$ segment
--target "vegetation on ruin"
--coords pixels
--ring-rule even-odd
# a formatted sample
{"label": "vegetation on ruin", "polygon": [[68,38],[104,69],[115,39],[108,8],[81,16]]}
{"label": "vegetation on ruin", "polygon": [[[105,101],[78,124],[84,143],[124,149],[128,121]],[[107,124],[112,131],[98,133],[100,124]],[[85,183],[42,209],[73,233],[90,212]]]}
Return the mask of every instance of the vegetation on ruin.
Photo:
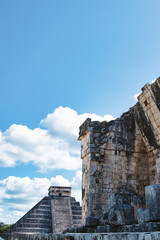
{"label": "vegetation on ruin", "polygon": [[9,224],[11,225],[7,224],[6,224],[2,222],[0,222],[0,233],[4,233],[14,224]]}

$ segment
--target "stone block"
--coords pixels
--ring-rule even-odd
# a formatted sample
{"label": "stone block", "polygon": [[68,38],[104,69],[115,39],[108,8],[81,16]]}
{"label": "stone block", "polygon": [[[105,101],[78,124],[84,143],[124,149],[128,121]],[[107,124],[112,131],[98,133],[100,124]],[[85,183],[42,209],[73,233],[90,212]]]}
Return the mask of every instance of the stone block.
{"label": "stone block", "polygon": [[105,225],[107,226],[98,226],[95,231],[97,233],[101,233],[110,232],[110,225]]}
{"label": "stone block", "polygon": [[108,223],[114,225],[123,225],[132,224],[134,219],[134,209],[131,205],[123,204],[118,204],[120,205],[115,205],[109,210],[108,219]]}
{"label": "stone block", "polygon": [[92,227],[100,225],[99,224],[99,220],[97,218],[90,216],[89,215],[86,219],[86,220],[85,226],[88,227]]}
{"label": "stone block", "polygon": [[144,223],[145,221],[145,211],[147,210],[141,209],[137,209],[137,217],[138,223]]}
{"label": "stone block", "polygon": [[160,184],[155,184],[154,185],[146,186],[145,189],[146,207],[147,208],[160,208]]}
{"label": "stone block", "polygon": [[137,219],[139,223],[151,222],[155,222],[160,221],[160,207],[159,209],[155,208],[153,209],[145,209],[147,210],[139,209],[137,211]]}
{"label": "stone block", "polygon": [[123,226],[123,231],[126,232],[148,232],[159,231],[160,227],[160,223],[158,222],[151,222],[147,223],[142,223],[138,224],[128,225]]}
{"label": "stone block", "polygon": [[108,204],[109,208],[111,208],[115,205],[124,204],[130,205],[131,203],[131,195],[128,193],[124,193],[118,192],[120,193],[115,193],[110,195],[108,200]]}

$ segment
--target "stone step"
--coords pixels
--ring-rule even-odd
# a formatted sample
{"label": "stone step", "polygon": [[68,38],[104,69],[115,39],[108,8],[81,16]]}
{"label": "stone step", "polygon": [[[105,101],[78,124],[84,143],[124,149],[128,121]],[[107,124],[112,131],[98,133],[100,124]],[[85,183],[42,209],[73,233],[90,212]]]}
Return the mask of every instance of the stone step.
{"label": "stone step", "polygon": [[27,213],[12,227],[11,226],[10,232],[14,231],[15,232],[30,232],[39,233],[52,232],[51,221],[51,202],[49,197],[45,197],[39,202]]}
{"label": "stone step", "polygon": [[79,220],[80,218],[80,221],[82,217],[80,216],[82,215],[73,215],[73,220]]}
{"label": "stone step", "polygon": [[32,209],[32,212],[37,211],[45,211],[50,212],[51,208],[47,208],[43,207],[44,208],[39,207],[35,207],[37,208]]}
{"label": "stone step", "polygon": [[[45,206],[43,207],[50,206],[50,202],[49,201],[47,202],[42,202],[38,205],[41,206]],[[36,206],[35,205],[35,207],[36,207]]]}
{"label": "stone step", "polygon": [[49,221],[40,220],[34,219],[36,220],[24,220],[18,224],[18,225],[22,224],[21,225],[28,224],[35,225],[33,224],[38,224],[42,225],[47,226],[51,224],[51,220]]}
{"label": "stone step", "polygon": [[74,205],[70,207],[73,209],[71,210],[82,210],[82,208],[80,206]]}
{"label": "stone step", "polygon": [[50,220],[51,216],[48,212],[48,214],[44,213],[42,214],[31,214],[24,218],[24,219],[27,218],[36,218],[38,216],[43,219],[49,218]]}
{"label": "stone step", "polygon": [[43,210],[34,209],[31,213],[30,211],[30,215],[32,212],[32,214],[36,213],[41,214],[50,214],[50,211],[48,210],[43,209]]}
{"label": "stone step", "polygon": [[36,219],[42,220],[51,219],[51,214],[34,214],[32,213],[22,218],[21,221],[27,219],[35,219],[38,218]]}
{"label": "stone step", "polygon": [[51,208],[51,206],[47,205],[40,205],[34,208],[35,209],[45,209],[50,210]]}
{"label": "stone step", "polygon": [[18,233],[23,232],[27,232],[34,233],[32,232],[39,233],[50,233],[51,231],[51,229],[47,228],[28,228],[22,227],[24,228],[18,227],[15,229],[16,230],[12,232],[18,232]]}
{"label": "stone step", "polygon": [[80,206],[80,203],[78,202],[71,202],[71,206],[76,206],[74,205],[79,206]]}
{"label": "stone step", "polygon": [[33,223],[36,222],[36,223],[40,222],[38,223],[50,223],[51,221],[51,219],[45,218],[47,219],[41,218],[27,218],[24,220],[27,224],[28,222],[31,223],[29,222]]}
{"label": "stone step", "polygon": [[81,210],[72,210],[72,215],[81,215]]}
{"label": "stone step", "polygon": [[50,204],[50,199],[46,200],[45,199],[41,200],[40,204],[44,204],[45,205]]}
{"label": "stone step", "polygon": [[47,222],[51,221],[51,216],[50,214],[50,218],[46,217],[45,217],[41,215],[35,214],[37,215],[31,216],[29,216],[24,219],[29,220],[33,220],[33,222],[36,218],[38,221],[49,221]]}
{"label": "stone step", "polygon": [[47,225],[43,223],[27,223],[23,222],[25,223],[20,224],[19,223],[17,227],[32,228],[50,228],[51,226],[51,224],[47,224]]}
{"label": "stone step", "polygon": [[43,214],[45,213],[41,214],[36,214],[30,213],[30,214],[25,217],[28,218],[36,218],[47,219],[51,219],[51,214]]}

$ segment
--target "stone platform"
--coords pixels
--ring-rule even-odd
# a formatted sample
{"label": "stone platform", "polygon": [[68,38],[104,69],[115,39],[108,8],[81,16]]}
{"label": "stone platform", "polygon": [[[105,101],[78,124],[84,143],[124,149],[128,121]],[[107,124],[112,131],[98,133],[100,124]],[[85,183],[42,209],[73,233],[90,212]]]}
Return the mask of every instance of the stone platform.
{"label": "stone platform", "polygon": [[[151,232],[153,233],[147,232],[140,233],[134,232],[136,233],[110,233],[92,234],[87,233],[85,234],[69,234],[73,236],[74,236],[75,240],[117,240],[159,240],[160,238],[160,232]],[[65,238],[68,234],[32,234],[28,235],[18,234],[13,234],[9,236],[4,238],[6,240],[64,240]]]}

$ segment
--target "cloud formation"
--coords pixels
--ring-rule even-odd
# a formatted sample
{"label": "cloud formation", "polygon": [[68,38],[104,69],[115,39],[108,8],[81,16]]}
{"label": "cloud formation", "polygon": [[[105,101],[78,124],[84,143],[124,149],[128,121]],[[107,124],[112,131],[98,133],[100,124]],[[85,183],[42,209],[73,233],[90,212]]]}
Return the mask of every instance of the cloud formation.
{"label": "cloud formation", "polygon": [[36,178],[32,179],[28,177],[23,178],[12,176],[0,180],[0,221],[7,223],[12,223],[18,220],[26,212],[45,196],[48,194],[48,189],[50,185],[65,186],[72,186],[72,195],[79,201],[81,201],[81,179],[82,175],[81,171],[80,146],[80,142],[77,141],[79,127],[87,118],[91,118],[93,120],[103,121],[105,120],[109,121],[114,119],[111,115],[99,116],[100,115],[85,113],[80,115],[74,110],[69,108],[57,107],[53,113],[48,114],[46,118],[40,121],[40,127],[33,129],[29,129],[27,126],[14,124],[9,127],[5,132],[0,132],[0,167],[13,167],[22,164],[27,164],[29,163],[37,167],[37,170],[42,173],[46,173],[50,170],[56,170],[60,169],[71,170],[75,170],[75,177],[71,180],[66,179],[63,175],[58,175],[49,179],[47,178]]}
{"label": "cloud formation", "polygon": [[3,210],[0,206],[0,222],[4,222],[3,214]]}
{"label": "cloud formation", "polygon": [[[76,200],[81,202],[81,181],[82,173],[79,169],[76,173],[75,177],[70,181],[62,176],[58,175],[54,178],[52,177],[51,179],[45,178],[36,178],[32,179],[28,177],[21,178],[19,177],[10,176],[7,178],[0,181],[1,199],[0,206],[1,204],[0,211],[0,221],[2,221],[6,223],[12,223],[16,221],[22,216],[38,202],[43,198],[43,197],[48,195],[48,189],[51,185],[62,186],[71,186],[72,188],[72,196],[76,197]],[[5,215],[6,214],[3,214],[2,206],[6,205],[10,213]]]}
{"label": "cloud formation", "polygon": [[77,137],[78,135],[80,125],[88,118],[90,118],[93,120],[102,121],[106,120],[109,121],[115,119],[113,116],[109,115],[104,115],[103,117],[98,115],[89,113],[85,113],[80,115],[74,110],[68,107],[63,108],[63,107],[60,106],[59,108],[56,108],[54,112],[50,114],[48,114],[46,118],[42,120],[41,121],[41,125],[45,127],[51,132],[56,132],[62,135],[66,135],[73,136]]}
{"label": "cloud formation", "polygon": [[47,115],[45,119],[41,120],[39,128],[29,129],[27,126],[14,124],[12,125],[3,133],[0,130],[0,167],[12,167],[20,163],[30,163],[34,165],[38,168],[40,172],[47,172],[50,168],[50,170],[57,169],[76,170],[81,168],[80,151],[80,144],[77,140],[78,135],[79,127],[83,122],[88,117],[94,120],[100,120],[98,121],[109,120],[115,119],[110,115],[106,115],[102,117],[98,115],[94,114],[85,113],[79,116],[78,113],[72,109],[60,107],[55,109],[53,113]]}

